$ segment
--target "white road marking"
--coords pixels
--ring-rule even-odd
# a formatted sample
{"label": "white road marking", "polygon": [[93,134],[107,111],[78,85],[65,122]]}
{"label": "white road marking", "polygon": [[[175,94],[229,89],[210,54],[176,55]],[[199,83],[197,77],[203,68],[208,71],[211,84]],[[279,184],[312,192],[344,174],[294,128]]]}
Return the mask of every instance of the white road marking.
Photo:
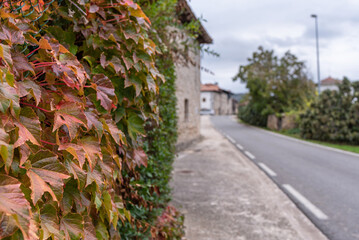
{"label": "white road marking", "polygon": [[263,163],[258,163],[258,164],[262,170],[263,170],[269,175],[273,177],[275,177],[278,175],[266,165]]}
{"label": "white road marking", "polygon": [[226,133],[225,137],[226,136],[228,140],[234,144],[236,143],[236,141],[228,135]]}
{"label": "white road marking", "polygon": [[244,150],[244,147],[239,144],[236,144],[237,148],[241,149],[239,150]]}
{"label": "white road marking", "polygon": [[255,159],[255,156],[249,152],[247,151],[243,152],[250,158],[253,160]]}
{"label": "white road marking", "polygon": [[323,220],[327,220],[328,218],[329,217],[325,214],[317,207],[313,204],[306,198],[297,191],[290,185],[286,184],[282,184],[283,188],[285,189],[295,198],[302,204],[318,218],[318,219]]}

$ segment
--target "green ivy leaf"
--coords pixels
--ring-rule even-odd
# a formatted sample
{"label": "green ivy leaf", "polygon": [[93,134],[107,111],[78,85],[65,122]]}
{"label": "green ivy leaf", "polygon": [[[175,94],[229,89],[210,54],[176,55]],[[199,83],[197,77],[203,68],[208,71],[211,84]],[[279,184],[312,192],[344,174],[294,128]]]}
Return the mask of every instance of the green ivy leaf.
{"label": "green ivy leaf", "polygon": [[136,114],[132,112],[131,111],[128,115],[127,121],[128,129],[130,135],[132,139],[136,139],[137,134],[141,134],[142,136],[145,132],[144,127],[144,120],[141,118]]}
{"label": "green ivy leaf", "polygon": [[12,144],[9,144],[10,138],[8,134],[6,133],[4,129],[0,128],[0,155],[5,165],[5,169],[6,173],[9,173],[9,170],[12,163],[13,159],[14,148]]}
{"label": "green ivy leaf", "polygon": [[19,96],[15,88],[11,87],[7,82],[3,82],[1,83],[0,84],[0,111],[4,113],[10,108],[14,113],[17,117],[20,113]]}
{"label": "green ivy leaf", "polygon": [[43,239],[47,239],[50,237],[52,237],[56,239],[63,239],[64,236],[62,232],[60,232],[60,228],[58,214],[57,210],[54,206],[50,204],[47,204],[42,207],[40,215],[41,223],[41,227],[43,231]]}
{"label": "green ivy leaf", "polygon": [[97,226],[96,227],[96,236],[98,240],[106,240],[110,238],[106,225],[102,222],[98,222]]}
{"label": "green ivy leaf", "polygon": [[78,240],[82,238],[80,237],[84,237],[84,221],[81,215],[80,214],[72,213],[68,213],[68,214],[64,216],[61,220],[60,225],[60,230],[64,232],[66,240]]}

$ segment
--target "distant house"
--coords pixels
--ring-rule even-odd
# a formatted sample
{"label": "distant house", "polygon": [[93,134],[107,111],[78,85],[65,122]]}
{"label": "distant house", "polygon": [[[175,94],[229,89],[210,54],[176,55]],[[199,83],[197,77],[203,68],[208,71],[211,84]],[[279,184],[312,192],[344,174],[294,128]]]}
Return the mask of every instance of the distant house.
{"label": "distant house", "polygon": [[[181,58],[175,63],[177,76],[176,83],[177,110],[178,122],[178,135],[177,150],[181,150],[189,145],[200,137],[200,97],[201,75],[200,50],[194,48],[189,51],[190,62],[181,61]],[[214,42],[201,24],[200,26],[200,33],[197,39],[188,39],[186,32],[180,31],[177,35],[177,41],[189,40],[193,45],[208,44]],[[186,0],[178,0],[178,10],[180,13],[179,19],[183,23],[189,22],[196,19],[196,17],[188,4]]]}
{"label": "distant house", "polygon": [[321,81],[320,91],[322,92],[326,90],[333,90],[337,91],[339,90],[338,85],[343,81],[336,79],[335,79],[329,76],[329,77],[322,80]]}
{"label": "distant house", "polygon": [[203,114],[224,115],[229,115],[236,114],[238,109],[238,101],[234,98],[235,94],[234,94],[229,91],[221,89],[217,84],[201,84],[201,111]]}

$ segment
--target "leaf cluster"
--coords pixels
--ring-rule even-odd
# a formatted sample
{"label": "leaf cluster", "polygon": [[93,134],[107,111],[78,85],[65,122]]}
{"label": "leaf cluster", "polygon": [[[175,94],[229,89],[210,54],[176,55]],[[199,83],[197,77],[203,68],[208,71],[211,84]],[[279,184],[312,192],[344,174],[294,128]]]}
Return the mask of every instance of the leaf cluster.
{"label": "leaf cluster", "polygon": [[359,82],[351,82],[346,78],[344,78],[341,84],[338,85],[339,91],[334,91],[327,90],[321,93],[318,100],[311,104],[310,108],[305,113],[300,116],[300,123],[301,134],[304,138],[327,141],[338,142],[353,144],[359,144]]}
{"label": "leaf cluster", "polygon": [[[0,231],[0,238],[11,239],[120,239],[119,227],[128,224],[134,227],[136,223],[128,210],[128,196],[143,201],[127,180],[138,175],[137,167],[147,165],[147,156],[141,147],[145,131],[143,125],[146,120],[158,121],[158,108],[155,103],[162,77],[155,64],[156,45],[147,36],[151,23],[139,6],[131,1],[98,0],[94,1],[78,0],[52,1],[51,5],[38,1],[5,2],[0,10],[1,25],[0,42]],[[15,6],[22,9],[21,14],[10,12]]]}
{"label": "leaf cluster", "polygon": [[[129,198],[129,209],[132,215],[139,223],[136,228],[126,225],[120,228],[121,236],[126,239],[181,239],[184,233],[183,228],[183,217],[173,208],[168,206],[171,197],[170,192],[169,182],[172,169],[172,165],[175,155],[175,145],[177,138],[177,126],[175,85],[176,77],[173,55],[174,51],[168,38],[170,37],[165,30],[169,27],[176,27],[183,28],[183,25],[179,25],[176,11],[177,1],[160,0],[156,1],[138,1],[144,11],[151,21],[152,25],[152,29],[150,35],[161,52],[161,56],[156,59],[156,65],[158,69],[165,77],[165,82],[160,85],[160,93],[156,103],[158,106],[161,120],[159,124],[153,121],[147,121],[145,125],[146,135],[144,144],[144,148],[148,156],[148,166],[139,168],[139,177],[131,179],[131,185],[136,186],[136,190],[145,202],[146,207],[133,199]],[[167,215],[168,209],[171,209],[171,214],[165,222],[161,221],[161,216]]]}

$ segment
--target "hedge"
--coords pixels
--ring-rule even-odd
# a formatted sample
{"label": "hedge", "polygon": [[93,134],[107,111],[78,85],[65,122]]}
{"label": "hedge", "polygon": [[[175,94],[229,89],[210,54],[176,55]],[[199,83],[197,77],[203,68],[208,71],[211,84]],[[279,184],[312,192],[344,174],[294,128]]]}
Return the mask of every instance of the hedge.
{"label": "hedge", "polygon": [[338,85],[339,91],[334,91],[326,90],[320,95],[318,100],[312,104],[308,110],[300,116],[300,125],[301,133],[304,138],[342,143],[359,144],[359,82],[351,82],[345,77],[340,85]]}

